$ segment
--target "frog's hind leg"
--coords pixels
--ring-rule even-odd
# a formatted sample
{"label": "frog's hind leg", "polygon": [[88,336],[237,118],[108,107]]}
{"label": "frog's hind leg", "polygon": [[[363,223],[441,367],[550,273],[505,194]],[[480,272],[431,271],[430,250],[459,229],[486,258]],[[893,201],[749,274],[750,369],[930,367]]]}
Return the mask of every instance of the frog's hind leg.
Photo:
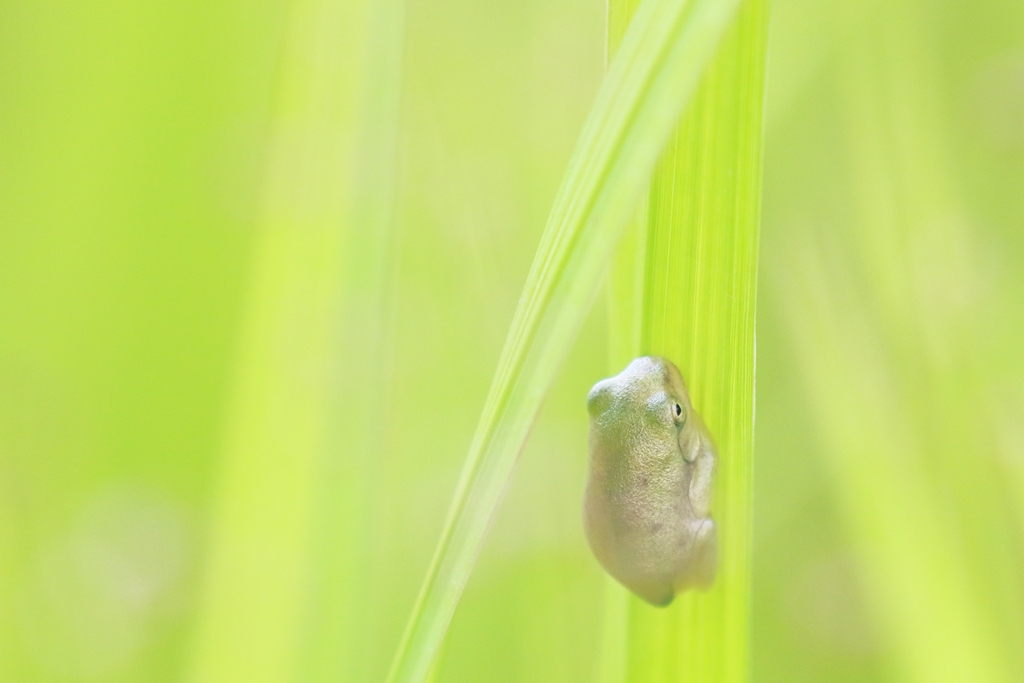
{"label": "frog's hind leg", "polygon": [[637,595],[650,604],[657,607],[666,607],[673,601],[675,594],[675,590],[671,582],[667,581],[661,582],[646,582],[642,584],[636,584],[628,587]]}

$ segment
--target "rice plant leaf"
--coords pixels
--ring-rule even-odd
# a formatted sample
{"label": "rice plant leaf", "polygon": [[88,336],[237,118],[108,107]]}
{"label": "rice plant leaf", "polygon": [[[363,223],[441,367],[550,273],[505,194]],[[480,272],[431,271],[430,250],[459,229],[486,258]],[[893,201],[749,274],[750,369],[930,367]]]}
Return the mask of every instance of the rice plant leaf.
{"label": "rice plant leaf", "polygon": [[[719,456],[713,513],[719,528],[719,568],[715,586],[707,593],[685,593],[667,610],[654,609],[609,581],[606,597],[609,605],[628,605],[606,610],[605,634],[618,633],[625,642],[615,650],[603,652],[599,678],[604,682],[689,680],[706,681],[745,681],[749,679],[750,586],[754,380],[754,326],[761,184],[761,150],[767,14],[765,0],[746,0],[655,171],[647,200],[617,255],[610,280],[610,372],[618,372],[635,356],[653,354],[667,357],[681,367],[695,405],[718,442]],[[631,0],[613,0],[609,7],[609,49],[631,10]]]}
{"label": "rice plant leaf", "polygon": [[518,306],[434,556],[387,678],[394,683],[424,680],[438,650],[473,565],[495,506],[544,396],[597,293],[608,262],[647,185],[653,167],[714,50],[735,13],[739,0],[645,0],[636,12],[584,126],[555,201]]}

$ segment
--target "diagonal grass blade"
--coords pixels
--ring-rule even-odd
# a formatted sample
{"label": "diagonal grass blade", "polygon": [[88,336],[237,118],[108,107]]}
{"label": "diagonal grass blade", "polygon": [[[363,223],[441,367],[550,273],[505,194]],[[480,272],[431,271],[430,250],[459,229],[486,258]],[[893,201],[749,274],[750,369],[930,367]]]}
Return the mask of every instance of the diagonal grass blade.
{"label": "diagonal grass blade", "polygon": [[494,508],[544,396],[596,294],[613,251],[635,209],[663,147],[738,5],[738,0],[645,0],[637,11],[584,126],[553,207],[516,312],[438,545],[387,679],[393,683],[423,680],[432,664],[470,572]]}

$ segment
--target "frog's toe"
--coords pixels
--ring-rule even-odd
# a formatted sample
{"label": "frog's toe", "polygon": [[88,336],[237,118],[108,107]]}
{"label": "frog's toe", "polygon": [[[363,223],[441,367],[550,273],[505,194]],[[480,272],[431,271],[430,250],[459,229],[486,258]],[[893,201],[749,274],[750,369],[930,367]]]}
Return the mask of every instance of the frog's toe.
{"label": "frog's toe", "polygon": [[669,605],[673,601],[675,594],[675,590],[671,583],[665,582],[630,586],[629,587],[633,592],[650,604],[657,607],[664,607]]}

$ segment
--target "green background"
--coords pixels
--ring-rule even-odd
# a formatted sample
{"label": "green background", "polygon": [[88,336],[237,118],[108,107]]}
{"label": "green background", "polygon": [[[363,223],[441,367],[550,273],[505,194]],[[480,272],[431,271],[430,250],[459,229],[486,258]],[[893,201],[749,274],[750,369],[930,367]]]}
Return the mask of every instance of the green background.
{"label": "green background", "polygon": [[[339,481],[336,490],[282,477],[274,488],[309,503],[310,536],[280,550],[302,556],[295,595],[267,596],[242,568],[230,578],[246,589],[224,622],[206,576],[226,532],[277,555],[273,517],[236,528],[215,526],[234,466],[226,455],[251,327],[245,324],[267,195],[292,67],[285,58],[298,2],[38,2],[0,6],[0,681],[201,681],[246,658],[244,625],[266,621],[273,642],[288,641],[274,665],[237,680],[382,680],[433,548],[548,210],[604,69],[604,6],[592,0],[408,3],[405,9],[387,268],[380,290],[363,293],[356,278],[339,282],[349,307],[319,326],[378,329],[380,346],[308,367],[341,395],[368,396],[367,405],[315,452],[312,481]],[[752,643],[754,681],[926,681],[943,670],[954,680],[1021,680],[1024,670],[1024,497],[1024,159],[1024,6],[1012,1],[822,2],[778,0],[772,4],[758,318]],[[596,305],[521,457],[453,622],[437,673],[440,681],[577,681],[594,675],[601,631],[603,575],[585,545],[579,512],[586,467],[585,393],[606,369],[604,301]],[[332,491],[344,490],[353,467],[361,467],[357,503],[338,511]],[[332,558],[328,548],[343,535],[359,557]],[[313,154],[337,154],[327,133]],[[332,602],[332,585],[357,597]]]}

